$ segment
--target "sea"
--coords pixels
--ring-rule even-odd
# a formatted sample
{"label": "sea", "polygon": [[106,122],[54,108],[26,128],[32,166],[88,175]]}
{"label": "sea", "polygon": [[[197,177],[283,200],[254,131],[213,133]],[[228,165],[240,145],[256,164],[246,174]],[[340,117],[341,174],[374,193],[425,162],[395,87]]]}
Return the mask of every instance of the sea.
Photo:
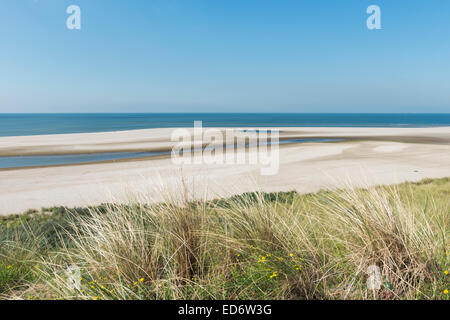
{"label": "sea", "polygon": [[[93,113],[85,114],[0,114],[0,137],[78,133],[101,132],[156,128],[169,128],[192,127],[195,121],[202,121],[203,127],[235,127],[244,128],[267,127],[407,127],[425,127],[450,126],[450,113],[440,114],[351,114],[311,113],[305,114],[297,113],[293,114],[283,113],[152,113],[123,113],[117,114]],[[90,154],[63,154],[31,156],[0,156],[0,169],[79,164],[147,157],[161,155],[168,152],[106,152]],[[293,141],[287,140],[279,143],[299,143],[314,142],[310,139],[297,139]],[[328,140],[323,141],[316,142],[333,142]]]}
{"label": "sea", "polygon": [[321,127],[421,127],[450,126],[450,113],[438,114],[405,114],[335,113],[208,113],[117,113],[113,114],[97,113],[67,114],[0,114],[0,136],[17,136],[96,132],[117,131],[152,128],[165,128],[192,127],[195,120],[203,121],[203,127]]}

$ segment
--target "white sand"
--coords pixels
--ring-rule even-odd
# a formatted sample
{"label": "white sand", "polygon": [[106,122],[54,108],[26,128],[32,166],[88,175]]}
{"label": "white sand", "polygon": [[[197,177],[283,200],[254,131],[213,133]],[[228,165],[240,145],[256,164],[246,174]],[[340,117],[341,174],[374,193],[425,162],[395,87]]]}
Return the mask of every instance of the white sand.
{"label": "white sand", "polygon": [[[132,160],[128,161],[25,169],[0,170],[0,214],[20,213],[28,209],[62,205],[67,206],[77,206],[94,205],[111,201],[126,201],[132,197],[144,198],[148,201],[157,201],[178,189],[183,178],[191,196],[210,198],[234,194],[257,189],[268,191],[295,190],[302,192],[310,192],[329,187],[334,188],[349,183],[353,185],[389,184],[398,182],[450,176],[450,127],[433,128],[281,128],[283,137],[347,137],[353,137],[359,140],[336,143],[313,143],[285,145],[280,148],[280,169],[277,175],[262,177],[258,166],[244,165],[196,165],[182,166],[174,165],[170,159]],[[0,137],[0,155],[36,154],[78,152],[158,150],[171,147],[170,136],[173,129],[151,129],[119,132],[17,137]]]}

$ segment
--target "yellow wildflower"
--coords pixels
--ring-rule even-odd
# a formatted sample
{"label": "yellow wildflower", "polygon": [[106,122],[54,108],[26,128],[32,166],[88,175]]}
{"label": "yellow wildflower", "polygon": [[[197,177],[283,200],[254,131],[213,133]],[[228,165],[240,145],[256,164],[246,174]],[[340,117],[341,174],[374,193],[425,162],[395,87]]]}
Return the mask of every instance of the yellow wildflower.
{"label": "yellow wildflower", "polygon": [[141,283],[144,282],[144,278],[140,278],[139,280]]}
{"label": "yellow wildflower", "polygon": [[443,292],[444,294],[448,294],[448,290],[446,288]]}
{"label": "yellow wildflower", "polygon": [[448,275],[448,270],[445,270],[444,273],[446,275]]}

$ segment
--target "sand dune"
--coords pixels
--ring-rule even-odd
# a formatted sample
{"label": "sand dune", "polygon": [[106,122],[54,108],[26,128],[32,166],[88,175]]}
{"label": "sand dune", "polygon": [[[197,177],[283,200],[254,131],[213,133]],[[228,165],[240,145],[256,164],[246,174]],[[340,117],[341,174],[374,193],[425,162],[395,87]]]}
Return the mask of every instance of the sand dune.
{"label": "sand dune", "polygon": [[[35,168],[0,170],[0,214],[19,213],[28,209],[61,205],[70,206],[94,205],[110,201],[126,201],[132,197],[141,197],[147,201],[157,201],[179,187],[182,179],[192,196],[209,198],[234,194],[257,189],[268,191],[295,190],[302,192],[311,192],[322,188],[343,186],[346,182],[356,185],[383,184],[450,176],[450,127],[434,128],[281,128],[280,139],[313,137],[322,138],[346,138],[346,142],[291,144],[280,146],[280,168],[277,175],[261,176],[258,165],[174,165],[170,158],[141,159],[103,163]],[[150,129],[118,132],[16,137],[0,137],[0,155],[17,155],[119,151],[133,151],[170,149],[173,144],[170,140],[172,129]]]}

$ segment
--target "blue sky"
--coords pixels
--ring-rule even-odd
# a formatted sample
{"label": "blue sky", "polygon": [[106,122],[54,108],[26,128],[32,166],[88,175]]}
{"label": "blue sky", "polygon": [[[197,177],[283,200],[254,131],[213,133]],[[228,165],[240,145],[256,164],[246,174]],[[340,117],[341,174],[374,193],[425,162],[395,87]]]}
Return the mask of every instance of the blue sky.
{"label": "blue sky", "polygon": [[[450,112],[450,0],[410,0],[406,1],[324,0],[141,0],[2,0],[0,10],[0,112]],[[82,30],[67,30],[66,25],[66,8],[72,4],[81,6]],[[372,4],[380,5],[382,30],[368,30],[366,26],[366,8]]]}

